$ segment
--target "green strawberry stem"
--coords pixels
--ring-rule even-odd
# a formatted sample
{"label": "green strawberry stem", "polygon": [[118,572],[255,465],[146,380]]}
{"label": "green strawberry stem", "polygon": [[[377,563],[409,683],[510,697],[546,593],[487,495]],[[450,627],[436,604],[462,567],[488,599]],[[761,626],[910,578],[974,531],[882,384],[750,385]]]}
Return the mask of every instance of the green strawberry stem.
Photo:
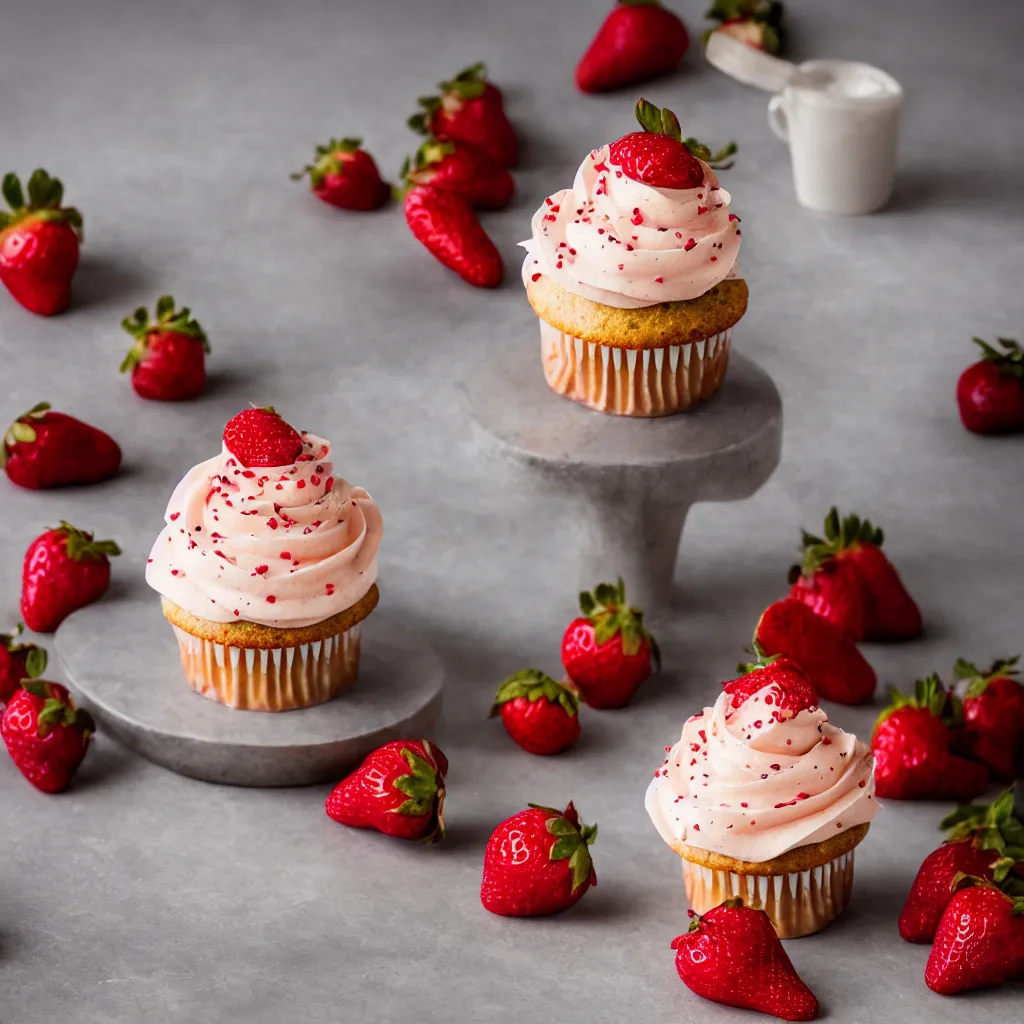
{"label": "green strawberry stem", "polygon": [[459,72],[453,79],[438,83],[438,87],[443,95],[424,96],[418,98],[417,103],[422,109],[407,119],[407,126],[418,134],[429,135],[432,118],[442,106],[444,94],[453,94],[464,100],[478,98],[485,93],[487,82],[486,77],[487,71],[485,63],[479,62]]}
{"label": "green strawberry stem", "polygon": [[28,182],[28,203],[25,198],[20,180],[14,172],[7,172],[0,184],[0,191],[11,208],[11,212],[0,211],[0,231],[28,219],[66,223],[73,228],[79,240],[83,241],[83,222],[80,212],[72,207],[62,207],[63,186],[59,179],[53,178],[42,168],[37,168],[32,174]]}
{"label": "green strawberry stem", "polygon": [[955,893],[963,889],[975,886],[983,888],[994,889],[1001,892],[1013,903],[1012,913],[1015,917],[1024,913],[1024,895],[1008,893],[1000,886],[992,881],[962,872],[957,872],[951,884],[951,891]]}
{"label": "green strawberry stem", "polygon": [[755,634],[752,641],[750,653],[754,654],[756,661],[752,662],[741,662],[737,664],[737,670],[740,675],[746,675],[764,668],[768,666],[778,659],[781,655],[776,655],[768,656],[759,642]]}
{"label": "green strawberry stem", "polygon": [[25,420],[38,419],[51,409],[49,402],[40,402],[27,412],[20,416],[10,426],[5,433],[3,442],[0,446],[0,469],[4,468],[11,449],[18,443],[35,443],[37,436],[36,431],[30,423],[26,423]]}
{"label": "green strawberry stem", "polygon": [[179,334],[200,341],[206,354],[211,351],[207,336],[198,322],[191,315],[188,306],[176,311],[173,296],[163,295],[157,300],[154,321],[150,321],[148,309],[139,306],[132,314],[121,321],[122,328],[136,340],[120,366],[120,372],[130,372],[144,358],[149,335],[162,332]]}
{"label": "green strawberry stem", "polygon": [[980,670],[976,665],[961,658],[957,659],[954,668],[954,676],[959,681],[968,683],[965,693],[966,697],[978,697],[982,695],[993,680],[999,678],[1013,678],[1019,674],[1018,664],[1020,655],[995,660],[987,671]]}
{"label": "green strawberry stem", "polygon": [[530,807],[550,812],[552,816],[545,823],[548,832],[557,838],[549,850],[549,859],[553,861],[568,859],[573,877],[573,893],[590,878],[593,868],[589,847],[597,839],[598,825],[577,824],[579,817],[571,801],[564,812],[540,805],[530,804]]}
{"label": "green strawberry stem", "polygon": [[311,186],[314,190],[321,188],[328,175],[345,175],[345,163],[338,154],[351,154],[361,148],[363,139],[358,138],[344,137],[339,139],[330,139],[325,145],[316,145],[314,161],[290,175],[290,180],[299,181],[308,174],[310,178]]}
{"label": "green strawberry stem", "polygon": [[74,728],[83,733],[84,738],[96,732],[95,724],[89,712],[76,707],[69,700],[65,700],[52,683],[37,679],[30,679],[23,682],[22,686],[25,691],[44,701],[43,708],[39,711],[37,732],[40,737],[44,737],[58,725]]}
{"label": "green strawberry stem", "polygon": [[695,158],[703,161],[715,169],[727,169],[733,166],[732,162],[726,164],[721,162],[737,152],[738,148],[736,142],[731,142],[717,153],[712,153],[710,148],[691,137],[683,139],[680,123],[676,115],[667,108],[659,108],[642,97],[637,103],[635,110],[637,120],[646,131],[656,134],[662,134],[682,143]]}
{"label": "green strawberry stem", "polygon": [[519,671],[510,676],[499,688],[489,713],[489,717],[494,717],[500,713],[502,705],[523,696],[531,703],[543,698],[553,703],[559,704],[568,715],[575,716],[579,710],[579,699],[575,693],[540,670],[531,668]]}
{"label": "green strawberry stem", "polygon": [[[443,808],[445,788],[435,765],[408,747],[403,747],[401,755],[409,766],[410,772],[396,778],[393,783],[394,788],[408,798],[391,812],[412,816],[420,816],[433,812],[436,804],[436,820],[420,841],[428,842],[443,839],[446,833],[443,817]],[[424,750],[432,757],[432,749],[428,741],[422,740]]]}
{"label": "green strawberry stem", "polygon": [[840,552],[848,550],[862,544],[870,544],[881,549],[884,539],[884,532],[872,524],[870,520],[861,520],[859,516],[853,514],[841,520],[837,507],[833,506],[826,517],[824,524],[824,539],[801,529],[802,570],[805,576],[811,576],[816,568]]}
{"label": "green strawberry stem", "polygon": [[63,533],[66,539],[65,546],[68,557],[73,561],[90,560],[98,560],[108,557],[119,556],[121,552],[116,542],[111,540],[95,541],[92,534],[78,529],[65,521],[61,521],[57,532]]}
{"label": "green strawberry stem", "polygon": [[983,361],[992,362],[998,366],[1001,374],[1019,379],[1024,379],[1024,351],[1015,339],[997,338],[998,342],[1003,351],[999,351],[981,338],[975,337],[971,340],[981,348]]}
{"label": "green strawberry stem", "polygon": [[1024,823],[1014,814],[1014,786],[1009,786],[990,804],[974,804],[960,805],[940,822],[940,828],[946,833],[949,840],[970,840],[978,849],[991,850],[1000,855],[1001,861],[996,870],[998,883],[1005,881],[1016,864],[1024,861]]}
{"label": "green strawberry stem", "polygon": [[[775,55],[781,55],[784,49],[785,35],[782,23],[784,10],[783,5],[779,0],[714,0],[705,17],[723,24],[734,21],[751,21],[762,25],[762,42],[766,52]],[[720,25],[707,29],[702,36],[702,44],[706,46],[709,38]]]}
{"label": "green strawberry stem", "polygon": [[880,724],[896,711],[905,708],[924,708],[951,728],[963,723],[963,709],[962,702],[946,688],[937,673],[915,681],[913,694],[906,694],[893,687],[889,688],[891,705],[882,711],[875,725]]}
{"label": "green strawberry stem", "polygon": [[603,646],[621,632],[623,654],[636,655],[645,643],[649,644],[655,669],[660,670],[660,650],[653,636],[643,627],[643,610],[628,605],[623,581],[620,576],[616,584],[599,583],[593,593],[581,592],[579,596],[580,609],[593,625],[597,647]]}

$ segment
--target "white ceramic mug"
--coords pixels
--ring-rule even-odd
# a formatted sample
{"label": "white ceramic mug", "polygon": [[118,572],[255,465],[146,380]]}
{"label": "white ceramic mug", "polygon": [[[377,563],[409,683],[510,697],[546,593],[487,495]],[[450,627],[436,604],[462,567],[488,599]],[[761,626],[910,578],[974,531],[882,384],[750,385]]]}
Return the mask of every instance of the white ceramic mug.
{"label": "white ceramic mug", "polygon": [[768,120],[772,131],[790,146],[796,195],[801,205],[814,210],[845,214],[865,214],[883,206],[891,195],[896,168],[898,132],[903,93],[898,82],[882,70],[863,63],[840,60],[812,60],[800,65],[800,76],[769,101]]}

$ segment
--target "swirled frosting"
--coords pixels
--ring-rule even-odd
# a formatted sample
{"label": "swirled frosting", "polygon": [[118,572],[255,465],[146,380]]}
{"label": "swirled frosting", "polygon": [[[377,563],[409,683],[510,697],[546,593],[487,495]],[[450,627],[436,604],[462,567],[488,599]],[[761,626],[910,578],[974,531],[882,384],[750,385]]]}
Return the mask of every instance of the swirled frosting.
{"label": "swirled frosting", "polygon": [[147,565],[146,580],[153,589],[193,615],[214,622],[250,621],[277,628],[295,628],[312,625],[346,610],[366,595],[377,579],[376,556],[383,530],[379,509],[367,492],[334,475],[330,444],[320,437],[302,434],[303,451],[292,466],[245,468],[225,447],[219,455],[192,468],[175,488],[166,511],[166,526],[157,539]]}
{"label": "swirled frosting", "polygon": [[854,736],[830,724],[821,708],[804,709],[789,719],[773,713],[765,701],[767,686],[734,708],[729,693],[723,692],[713,706],[685,722],[680,741],[671,748],[647,789],[646,808],[663,839],[676,849],[681,843],[746,861],[764,862],[803,845],[819,842],[850,828],[871,821],[879,810],[874,794],[873,758],[868,747]]}
{"label": "swirled frosting", "polygon": [[523,269],[524,283],[537,274],[547,274],[565,290],[612,307],[633,308],[698,298],[733,272],[741,240],[738,219],[729,210],[731,198],[709,166],[701,161],[705,174],[704,185],[690,189],[659,188],[631,179],[611,161],[609,145],[590,153],[579,168],[573,188],[554,193],[533,215],[531,239],[522,243],[528,253]]}

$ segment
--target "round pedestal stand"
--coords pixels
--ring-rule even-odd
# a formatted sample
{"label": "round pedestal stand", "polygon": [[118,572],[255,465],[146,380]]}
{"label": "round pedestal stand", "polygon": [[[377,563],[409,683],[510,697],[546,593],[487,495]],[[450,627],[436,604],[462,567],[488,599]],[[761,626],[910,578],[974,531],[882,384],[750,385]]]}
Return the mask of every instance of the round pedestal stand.
{"label": "round pedestal stand", "polygon": [[543,378],[539,353],[533,346],[516,346],[504,358],[483,363],[464,385],[476,439],[484,452],[500,457],[519,471],[523,485],[575,496],[580,525],[581,585],[587,590],[600,580],[624,579],[630,599],[656,618],[669,612],[677,557],[687,512],[696,502],[740,500],[751,496],[766,482],[780,460],[783,404],[773,382],[752,360],[733,354],[724,385],[712,399],[688,413],[656,419],[628,418],[594,412],[551,391]]}
{"label": "round pedestal stand", "polygon": [[360,672],[357,683],[334,700],[312,708],[278,713],[233,710],[194,693],[184,681],[173,631],[163,618],[158,596],[140,588],[138,593],[87,607],[66,620],[56,634],[56,649],[74,695],[92,712],[101,728],[144,757],[178,773],[211,782],[258,787],[291,786],[336,781],[377,746],[396,738],[417,738],[433,729],[440,711],[443,668],[428,643],[380,607],[364,623]]}

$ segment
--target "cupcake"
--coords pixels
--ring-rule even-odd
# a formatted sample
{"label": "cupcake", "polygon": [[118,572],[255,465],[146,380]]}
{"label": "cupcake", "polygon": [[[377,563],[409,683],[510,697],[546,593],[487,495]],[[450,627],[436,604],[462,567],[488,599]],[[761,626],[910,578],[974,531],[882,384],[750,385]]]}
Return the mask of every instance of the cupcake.
{"label": "cupcake", "polygon": [[636,114],[644,129],[591,152],[578,170],[573,188],[551,195],[534,215],[523,273],[528,298],[540,321],[543,369],[548,384],[560,394],[602,412],[638,417],[654,417],[682,412],[715,393],[726,374],[733,328],[746,311],[748,290],[735,268],[740,242],[739,218],[730,212],[730,194],[720,187],[713,165],[736,149],[732,145],[715,157],[695,140],[683,140],[676,115],[640,100]]}
{"label": "cupcake", "polygon": [[282,711],[326,702],[357,680],[360,650],[360,624],[378,603],[376,556],[383,530],[379,510],[367,492],[334,475],[329,441],[295,430],[272,409],[249,409],[234,417],[225,428],[221,454],[191,469],[173,491],[166,513],[166,525],[154,546],[145,571],[148,584],[162,596],[163,614],[175,630],[186,680],[197,693],[238,710]]}
{"label": "cupcake", "polygon": [[746,905],[766,910],[781,938],[797,937],[822,930],[846,907],[852,888],[855,847],[863,840],[877,811],[871,751],[862,741],[829,723],[810,682],[795,662],[781,657],[724,686],[714,706],[686,720],[680,741],[671,749],[647,790],[646,808],[663,839],[682,859],[683,877],[691,908],[700,915],[730,897],[742,897]]}

